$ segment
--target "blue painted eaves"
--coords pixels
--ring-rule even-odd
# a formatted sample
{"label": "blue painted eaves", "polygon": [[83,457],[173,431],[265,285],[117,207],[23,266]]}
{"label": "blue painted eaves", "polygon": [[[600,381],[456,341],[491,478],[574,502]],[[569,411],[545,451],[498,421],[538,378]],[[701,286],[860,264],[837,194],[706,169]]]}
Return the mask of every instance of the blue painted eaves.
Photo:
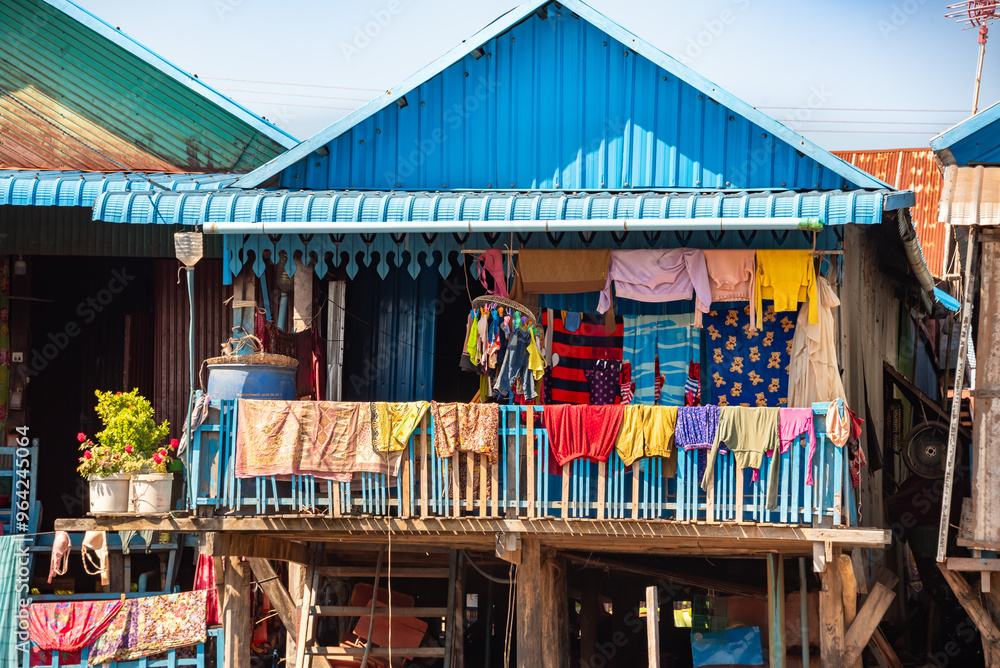
{"label": "blue painted eaves", "polygon": [[289,148],[296,146],[299,140],[213,88],[151,50],[90,12],[69,0],[43,0],[48,4],[64,13],[130,53],[161,71],[222,108],[282,146]]}
{"label": "blue painted eaves", "polygon": [[[580,0],[566,0],[562,6],[684,82],[773,135],[784,143],[857,187],[866,188],[886,188],[890,186],[805,139],[780,123],[717,86],[678,61],[641,39]],[[323,147],[419,86],[432,79],[468,55],[475,49],[509,30],[552,1],[550,0],[531,0],[501,17],[381,96],[349,114],[313,137],[243,177],[236,183],[237,187],[255,187]]]}
{"label": "blue painted eaves", "polygon": [[944,165],[965,165],[971,163],[1000,163],[1000,101],[938,135],[931,140],[930,145],[938,159]]}
{"label": "blue painted eaves", "polygon": [[216,190],[230,186],[239,176],[235,174],[172,174],[135,172],[123,173],[86,172],[80,171],[0,170],[0,205],[31,206],[71,206],[92,207],[100,194],[111,192]]}

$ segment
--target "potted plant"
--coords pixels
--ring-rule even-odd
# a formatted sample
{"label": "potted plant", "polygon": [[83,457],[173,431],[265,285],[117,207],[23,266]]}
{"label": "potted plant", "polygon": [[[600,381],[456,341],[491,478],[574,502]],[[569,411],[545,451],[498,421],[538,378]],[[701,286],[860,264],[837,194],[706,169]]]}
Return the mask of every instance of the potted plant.
{"label": "potted plant", "polygon": [[172,460],[171,452],[175,452],[178,445],[178,439],[172,439],[168,447],[161,447],[155,451],[144,460],[138,472],[132,475],[132,500],[135,512],[141,514],[170,512],[171,508],[171,497],[173,477],[173,473],[169,471],[169,466]]}
{"label": "potted plant", "polygon": [[96,410],[105,427],[96,436],[96,443],[81,433],[77,436],[83,454],[79,459],[78,472],[90,482],[91,512],[127,512],[129,508],[131,477],[149,471],[157,472],[158,460],[163,460],[161,443],[168,434],[169,426],[167,422],[156,424],[151,403],[136,390],[129,392],[94,392],[98,400]]}

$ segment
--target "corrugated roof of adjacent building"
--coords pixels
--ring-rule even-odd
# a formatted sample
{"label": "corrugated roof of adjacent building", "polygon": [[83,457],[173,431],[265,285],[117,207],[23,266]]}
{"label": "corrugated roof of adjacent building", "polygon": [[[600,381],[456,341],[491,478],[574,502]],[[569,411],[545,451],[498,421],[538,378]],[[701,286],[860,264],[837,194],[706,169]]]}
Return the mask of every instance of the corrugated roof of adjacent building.
{"label": "corrugated roof of adjacent building", "polygon": [[505,14],[398,85],[237,182],[238,187],[257,187],[280,174],[280,187],[316,189],[555,189],[738,188],[841,189],[886,187],[884,183],[840,159],[715,84],[580,0],[531,0]]}
{"label": "corrugated roof of adjacent building", "polygon": [[911,209],[912,218],[928,267],[935,278],[940,278],[945,274],[947,225],[938,221],[938,206],[941,195],[943,179],[937,165],[933,151],[926,148],[853,151],[838,151],[834,154],[898,189],[911,190],[915,195],[915,204]]}
{"label": "corrugated roof of adjacent building", "polygon": [[971,163],[1000,163],[1000,101],[932,138],[930,145],[942,165],[967,165]]}
{"label": "corrugated roof of adjacent building", "polygon": [[85,172],[74,170],[0,170],[0,205],[41,206],[72,206],[91,207],[100,193],[109,192],[170,190],[175,191],[206,190],[217,190],[231,185],[239,176],[232,174],[174,174],[134,172],[122,173]]}
{"label": "corrugated roof of adjacent building", "polygon": [[0,166],[15,168],[76,169],[92,171],[135,170],[249,172],[296,144],[295,139],[68,0],[0,0],[0,117]]}

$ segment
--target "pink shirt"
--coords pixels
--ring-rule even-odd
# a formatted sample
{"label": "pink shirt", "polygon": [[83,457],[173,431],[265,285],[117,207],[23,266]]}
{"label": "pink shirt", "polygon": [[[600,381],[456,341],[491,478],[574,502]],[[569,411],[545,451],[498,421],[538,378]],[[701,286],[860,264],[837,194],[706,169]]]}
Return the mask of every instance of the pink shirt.
{"label": "pink shirt", "polygon": [[601,293],[598,308],[599,313],[605,313],[611,306],[611,284],[613,280],[617,297],[646,302],[664,302],[690,299],[696,296],[696,325],[701,323],[701,313],[709,312],[712,299],[708,274],[703,251],[699,249],[673,249],[665,250],[644,249],[640,250],[612,250],[607,283]]}
{"label": "pink shirt", "polygon": [[813,485],[812,466],[813,455],[815,451],[815,435],[813,419],[813,412],[811,408],[780,408],[779,413],[779,437],[781,452],[786,452],[795,438],[804,433],[808,433],[809,454],[805,485]]}
{"label": "pink shirt", "polygon": [[750,324],[756,324],[755,305],[756,250],[723,249],[725,250],[705,250],[704,255],[710,283],[712,302],[746,301],[750,303]]}

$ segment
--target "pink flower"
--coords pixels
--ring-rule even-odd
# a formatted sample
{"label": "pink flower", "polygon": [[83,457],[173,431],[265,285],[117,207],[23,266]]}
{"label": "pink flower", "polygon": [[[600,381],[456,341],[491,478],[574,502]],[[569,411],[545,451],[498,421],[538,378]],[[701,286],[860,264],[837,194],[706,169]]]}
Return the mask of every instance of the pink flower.
{"label": "pink flower", "polygon": [[88,460],[92,458],[92,454],[91,451],[87,450],[86,452],[85,450],[84,457]]}
{"label": "pink flower", "polygon": [[126,445],[124,449],[127,454],[131,454],[133,451],[133,446],[131,445]]}
{"label": "pink flower", "polygon": [[77,437],[78,442],[82,443],[86,440],[86,436],[84,433],[80,432],[81,433],[78,433],[76,439]]}
{"label": "pink flower", "polygon": [[176,439],[171,439],[170,444],[170,448],[174,450],[176,450],[179,445],[179,441],[175,438]]}
{"label": "pink flower", "polygon": [[156,464],[158,464],[162,463],[163,459],[163,457],[159,454],[161,453],[158,453],[154,454],[153,459]]}

